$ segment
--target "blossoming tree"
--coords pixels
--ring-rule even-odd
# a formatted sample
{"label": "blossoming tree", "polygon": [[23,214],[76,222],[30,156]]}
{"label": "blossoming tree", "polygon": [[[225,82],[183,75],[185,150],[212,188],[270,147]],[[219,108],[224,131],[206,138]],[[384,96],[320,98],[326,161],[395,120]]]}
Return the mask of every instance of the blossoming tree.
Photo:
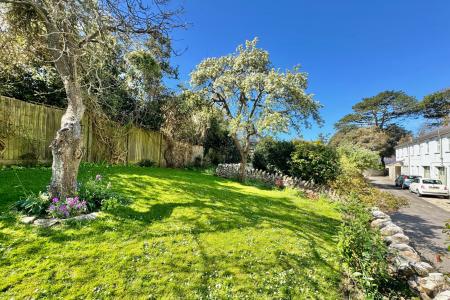
{"label": "blossoming tree", "polygon": [[240,171],[240,180],[245,179],[245,167],[249,155],[252,138],[265,135],[271,135],[283,132],[288,132],[290,128],[300,131],[302,125],[309,126],[311,120],[321,123],[318,111],[320,104],[313,99],[312,95],[305,92],[307,85],[307,74],[299,71],[299,67],[283,72],[272,67],[268,52],[257,47],[257,38],[237,47],[236,53],[216,58],[207,58],[200,63],[191,74],[191,85],[194,92],[222,110],[229,125],[230,134],[240,153],[241,160]]}

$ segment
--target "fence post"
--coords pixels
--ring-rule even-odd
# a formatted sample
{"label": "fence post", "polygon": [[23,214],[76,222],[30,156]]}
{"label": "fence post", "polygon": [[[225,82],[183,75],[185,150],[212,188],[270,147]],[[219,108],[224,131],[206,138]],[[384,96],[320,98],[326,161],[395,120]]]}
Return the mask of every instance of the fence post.
{"label": "fence post", "polygon": [[162,152],[161,154],[162,148],[162,134],[163,133],[159,132],[159,147],[158,160],[158,164],[160,168],[161,166],[161,156]]}
{"label": "fence post", "polygon": [[129,138],[130,130],[128,129],[126,133],[126,152],[127,150],[126,155],[126,165],[130,164],[129,163],[129,152],[130,154],[129,147]]}

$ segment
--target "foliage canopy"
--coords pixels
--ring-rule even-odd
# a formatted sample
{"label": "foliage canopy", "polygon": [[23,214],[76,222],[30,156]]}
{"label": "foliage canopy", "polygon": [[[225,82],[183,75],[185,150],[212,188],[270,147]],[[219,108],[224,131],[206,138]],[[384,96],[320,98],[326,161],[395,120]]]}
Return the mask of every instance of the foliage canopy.
{"label": "foliage canopy", "polygon": [[236,53],[216,58],[207,58],[200,63],[191,74],[191,85],[194,92],[214,106],[218,107],[224,114],[228,122],[230,134],[234,141],[241,155],[242,168],[241,173],[243,177],[243,167],[246,163],[252,137],[269,135],[281,132],[287,132],[290,127],[300,130],[302,125],[310,126],[310,119],[320,122],[318,111],[320,104],[313,99],[312,95],[305,92],[307,85],[307,76],[297,68],[283,72],[272,67],[268,52],[257,47],[257,38],[237,47]]}

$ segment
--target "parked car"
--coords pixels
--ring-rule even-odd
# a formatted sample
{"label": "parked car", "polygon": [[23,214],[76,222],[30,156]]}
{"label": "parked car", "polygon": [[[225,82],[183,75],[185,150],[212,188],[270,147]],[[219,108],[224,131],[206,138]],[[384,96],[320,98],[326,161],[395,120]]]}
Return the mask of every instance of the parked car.
{"label": "parked car", "polygon": [[395,181],[395,186],[398,187],[402,187],[400,188],[405,189],[409,188],[410,185],[413,180],[417,178],[419,178],[422,176],[412,175],[401,175],[397,177]]}
{"label": "parked car", "polygon": [[425,178],[417,178],[413,180],[413,181],[410,185],[409,190],[414,193],[417,193],[418,196],[427,195],[434,195],[438,196],[449,197],[449,191],[446,185],[443,184],[441,180],[437,179]]}

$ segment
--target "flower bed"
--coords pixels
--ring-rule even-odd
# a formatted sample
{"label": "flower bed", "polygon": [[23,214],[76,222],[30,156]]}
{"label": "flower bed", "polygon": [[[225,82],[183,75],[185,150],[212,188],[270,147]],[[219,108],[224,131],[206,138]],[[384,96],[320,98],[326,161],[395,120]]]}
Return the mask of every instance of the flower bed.
{"label": "flower bed", "polygon": [[67,218],[70,216],[75,216],[80,215],[86,212],[87,208],[86,201],[81,199],[77,196],[75,197],[69,197],[64,200],[60,200],[59,198],[52,198],[52,204],[49,206],[48,211],[49,215],[55,218]]}
{"label": "flower bed", "polygon": [[[22,219],[23,223],[31,224],[32,223],[38,225],[42,223],[45,226],[50,226],[58,223],[62,220],[82,220],[95,218],[97,215],[92,213],[100,210],[111,209],[125,202],[119,195],[112,191],[110,182],[106,181],[99,173],[92,179],[80,184],[76,195],[62,199],[55,197],[51,199],[47,192],[40,192],[37,194],[28,194],[25,198],[18,201],[15,206],[17,210],[28,216]],[[85,218],[80,216],[92,216]]]}

